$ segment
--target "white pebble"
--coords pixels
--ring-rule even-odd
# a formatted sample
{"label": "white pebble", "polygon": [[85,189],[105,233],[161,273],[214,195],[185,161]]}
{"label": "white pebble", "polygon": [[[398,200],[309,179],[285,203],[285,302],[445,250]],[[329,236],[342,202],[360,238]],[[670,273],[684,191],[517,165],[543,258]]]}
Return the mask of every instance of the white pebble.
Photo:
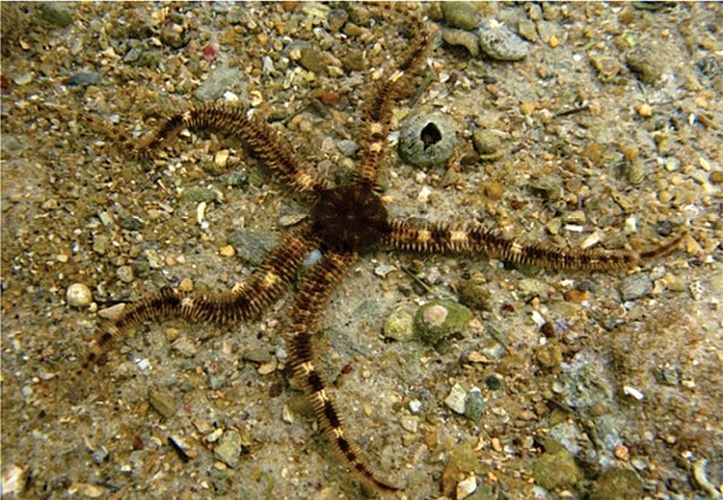
{"label": "white pebble", "polygon": [[91,289],[87,285],[80,283],[76,283],[69,286],[66,293],[66,301],[69,306],[80,308],[88,306],[93,300]]}

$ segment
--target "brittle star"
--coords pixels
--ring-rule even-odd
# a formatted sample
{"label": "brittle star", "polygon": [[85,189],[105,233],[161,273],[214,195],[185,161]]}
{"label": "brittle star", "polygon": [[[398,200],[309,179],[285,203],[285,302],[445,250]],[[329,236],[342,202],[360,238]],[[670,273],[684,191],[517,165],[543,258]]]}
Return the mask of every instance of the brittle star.
{"label": "brittle star", "polygon": [[353,472],[382,491],[396,491],[404,488],[383,477],[348,433],[319,366],[314,346],[315,336],[327,299],[359,256],[380,249],[428,254],[448,253],[484,256],[516,264],[531,265],[560,270],[624,270],[671,252],[678,246],[682,236],[652,250],[643,252],[566,248],[508,238],[477,223],[431,223],[415,220],[398,220],[389,216],[380,195],[379,179],[386,139],[390,131],[393,104],[402,97],[404,87],[415,70],[422,65],[431,43],[431,37],[423,28],[412,28],[409,48],[397,65],[386,73],[367,100],[364,112],[366,135],[363,158],[353,180],[345,184],[335,185],[313,176],[309,167],[266,121],[244,109],[214,104],[197,105],[172,117],[135,152],[148,159],[163,148],[185,128],[193,132],[215,130],[241,139],[252,153],[261,159],[284,186],[308,201],[311,207],[309,219],[291,231],[245,282],[236,284],[230,292],[213,295],[189,294],[166,287],[126,306],[116,319],[101,326],[91,343],[85,366],[89,366],[107,351],[112,342],[140,323],[165,317],[180,317],[190,321],[204,321],[224,325],[245,321],[257,316],[276,301],[297,279],[300,270],[312,251],[319,250],[322,256],[299,280],[289,322],[284,331],[289,363],[299,381],[327,437]]}

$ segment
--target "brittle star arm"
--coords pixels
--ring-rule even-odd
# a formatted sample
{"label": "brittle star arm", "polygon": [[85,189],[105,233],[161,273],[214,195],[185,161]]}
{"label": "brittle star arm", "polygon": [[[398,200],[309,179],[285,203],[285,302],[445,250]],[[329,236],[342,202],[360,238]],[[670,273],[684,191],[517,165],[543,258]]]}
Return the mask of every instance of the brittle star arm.
{"label": "brittle star arm", "polygon": [[390,229],[384,240],[385,246],[396,249],[426,253],[466,253],[483,254],[489,257],[517,264],[531,265],[560,270],[621,270],[631,268],[643,262],[666,255],[678,248],[682,240],[682,235],[652,250],[644,252],[567,248],[540,243],[523,242],[515,238],[506,238],[496,231],[476,226],[428,223],[411,220],[392,220],[390,224]]}
{"label": "brittle star arm", "polygon": [[359,446],[348,437],[342,418],[326,388],[327,384],[323,375],[318,369],[318,363],[314,355],[314,338],[317,332],[320,315],[332,291],[356,259],[356,254],[326,251],[321,262],[311,269],[308,275],[300,284],[293,307],[291,325],[285,334],[285,338],[290,364],[306,395],[327,438],[352,470],[364,480],[385,491],[395,491],[399,489],[383,479],[363,454]]}
{"label": "brittle star arm", "polygon": [[100,326],[98,332],[90,342],[88,355],[84,367],[94,362],[107,350],[114,340],[125,335],[130,329],[145,321],[170,317],[179,317],[191,321],[203,321],[225,324],[247,320],[259,314],[277,299],[295,278],[298,270],[308,255],[318,244],[318,240],[314,235],[310,224],[305,224],[287,235],[282,242],[267,256],[262,264],[244,282],[236,284],[231,291],[215,295],[192,295],[165,287],[159,291],[144,297],[134,303],[126,305],[119,317]]}
{"label": "brittle star arm", "polygon": [[408,49],[400,61],[375,87],[370,99],[364,104],[364,116],[367,129],[367,134],[363,145],[365,152],[358,174],[360,180],[370,186],[377,187],[379,173],[382,164],[383,146],[389,133],[389,129],[392,113],[392,106],[395,100],[399,98],[400,88],[405,80],[416,68],[420,66],[431,45],[431,38],[426,30],[421,28],[422,24],[421,20],[408,20],[407,27],[411,34]]}
{"label": "brittle star arm", "polygon": [[172,140],[185,128],[194,132],[216,130],[239,138],[248,146],[252,153],[264,161],[267,166],[293,191],[314,196],[325,188],[325,183],[310,176],[308,166],[299,161],[297,156],[288,142],[281,138],[272,127],[254,115],[250,115],[244,108],[213,104],[201,104],[173,116],[164,123],[156,133],[136,150],[136,154],[143,158],[151,157],[161,148]]}

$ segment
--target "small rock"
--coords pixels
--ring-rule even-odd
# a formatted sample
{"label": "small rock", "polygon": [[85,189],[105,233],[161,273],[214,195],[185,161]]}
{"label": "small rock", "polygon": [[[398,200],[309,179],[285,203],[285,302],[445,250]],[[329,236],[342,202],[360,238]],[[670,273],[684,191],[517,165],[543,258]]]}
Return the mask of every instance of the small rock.
{"label": "small rock", "polygon": [[177,352],[184,357],[191,358],[195,356],[198,352],[198,348],[196,344],[189,336],[185,335],[181,335],[172,343],[171,348]]}
{"label": "small rock", "polygon": [[548,490],[553,490],[559,487],[568,486],[572,486],[582,479],[582,474],[575,462],[574,458],[563,448],[562,448],[553,453],[547,452],[533,462],[531,467],[534,480],[536,484]]}
{"label": "small rock", "polygon": [[720,186],[723,185],[723,171],[721,170],[716,170],[709,173],[709,179],[712,183]]}
{"label": "small rock", "polygon": [[130,283],[135,279],[133,269],[130,265],[125,265],[119,267],[116,271],[116,275],[122,282],[126,283]]}
{"label": "small rock", "polygon": [[244,76],[242,71],[239,67],[231,68],[221,67],[212,72],[204,83],[198,87],[194,93],[195,97],[203,101],[211,101],[221,98],[225,92],[232,91],[238,94],[242,95],[246,94],[246,86]]}
{"label": "small rock", "polygon": [[480,389],[474,386],[465,397],[464,414],[468,419],[475,423],[480,422],[485,410],[486,405]]}
{"label": "small rock", "polygon": [[603,56],[592,52],[589,56],[590,63],[597,72],[598,79],[602,82],[609,82],[616,78],[624,68],[618,58],[609,56]]}
{"label": "small rock", "polygon": [[471,30],[477,27],[478,21],[477,10],[472,2],[456,1],[441,2],[441,8],[445,23],[452,27]]}
{"label": "small rock", "polygon": [[327,73],[327,65],[323,59],[322,52],[314,48],[308,47],[300,48],[300,53],[299,64],[305,69],[313,72],[317,74]]}
{"label": "small rock", "polygon": [[344,25],[348,21],[349,16],[346,10],[342,8],[336,8],[330,10],[327,16],[329,31],[333,33],[339,31]]}
{"label": "small rock", "polygon": [[231,245],[224,245],[219,249],[219,253],[221,256],[228,257],[233,257],[236,253],[235,248]]}
{"label": "small rock", "polygon": [[110,240],[108,236],[104,234],[96,234],[93,239],[93,243],[92,247],[93,251],[100,255],[104,255],[106,252],[110,244]]}
{"label": "small rock", "polygon": [[417,433],[419,426],[419,417],[413,416],[403,416],[400,420],[401,426],[407,431],[413,433]]}
{"label": "small rock", "polygon": [[155,389],[151,388],[148,393],[148,400],[152,407],[165,418],[169,418],[176,414],[178,406],[178,402],[174,393],[168,389],[162,388]]}
{"label": "small rock", "polygon": [[441,33],[442,40],[447,44],[453,46],[462,46],[469,52],[472,57],[477,57],[479,54],[479,45],[478,38],[474,33],[460,29],[442,28]]}
{"label": "small rock", "polygon": [[197,203],[204,202],[208,203],[217,200],[218,196],[217,192],[214,190],[206,188],[188,188],[183,191],[181,198],[184,201],[196,202]]}
{"label": "small rock", "polygon": [[456,383],[452,387],[444,402],[448,407],[457,413],[461,415],[465,413],[465,406],[466,394],[462,386]]}
{"label": "small rock", "polygon": [[523,40],[517,35],[499,23],[490,21],[492,22],[482,24],[479,29],[479,43],[483,52],[493,59],[503,61],[515,61],[523,59],[528,53],[528,43]]}
{"label": "small rock", "polygon": [[254,265],[260,265],[268,253],[274,248],[277,243],[277,238],[273,232],[256,228],[242,228],[234,231],[227,237],[228,241],[236,250],[238,256],[242,259]]}
{"label": "small rock", "polygon": [[163,44],[168,46],[174,49],[178,49],[186,45],[186,41],[183,36],[183,31],[179,29],[174,25],[171,25],[164,29],[163,30],[160,35],[160,39]]}
{"label": "small rock", "polygon": [[66,85],[71,86],[75,86],[86,87],[92,85],[97,85],[102,82],[102,78],[99,74],[92,72],[80,72],[71,76],[65,81]]}
{"label": "small rock", "polygon": [[536,357],[540,365],[546,368],[554,368],[560,365],[562,361],[562,353],[560,347],[557,345],[551,344],[547,344],[536,349]]}
{"label": "small rock", "polygon": [[491,311],[492,307],[491,303],[492,295],[488,289],[489,285],[482,276],[473,276],[469,279],[463,279],[458,282],[457,287],[459,301],[464,305],[472,309],[479,311]]}
{"label": "small rock", "polygon": [[639,273],[624,277],[621,281],[620,286],[620,292],[624,301],[631,301],[643,297],[652,291],[654,285],[648,273]]}
{"label": "small rock", "polygon": [[359,146],[356,142],[352,140],[348,140],[344,139],[345,140],[340,140],[337,144],[339,151],[346,156],[350,156],[354,154],[359,148]]}
{"label": "small rock", "polygon": [[629,469],[611,468],[606,471],[599,477],[594,486],[589,500],[611,500],[623,498],[630,499],[636,499],[641,497],[643,493],[643,483],[634,470]]}
{"label": "small rock", "polygon": [[131,231],[136,231],[141,230],[144,226],[143,221],[139,218],[135,216],[127,217],[120,218],[119,222],[119,226],[124,229]]}
{"label": "small rock", "polygon": [[422,402],[416,399],[412,399],[414,400],[410,400],[408,405],[411,413],[415,415],[419,414],[421,412],[422,406]]}
{"label": "small rock", "polygon": [[487,129],[479,129],[474,132],[473,137],[473,142],[475,150],[479,153],[481,160],[488,161],[495,160],[501,158],[504,154],[502,147],[502,139],[499,134]]}
{"label": "small rock", "polygon": [[643,83],[652,84],[656,83],[661,77],[664,71],[664,60],[661,54],[649,47],[639,47],[627,54],[626,61],[627,65]]}
{"label": "small rock", "polygon": [[399,307],[392,312],[387,318],[383,327],[383,334],[385,338],[401,342],[409,340],[413,337],[413,316],[403,307]]}
{"label": "small rock", "polygon": [[99,498],[106,494],[106,490],[99,486],[91,484],[85,483],[73,483],[68,489],[68,491],[71,495],[76,494],[80,495],[81,497],[92,498]]}
{"label": "small rock", "polygon": [[256,349],[253,349],[243,353],[242,358],[243,360],[261,364],[270,362],[272,358],[272,354],[265,348],[260,348]]}
{"label": "small rock", "polygon": [[534,43],[538,41],[537,30],[535,26],[535,23],[530,20],[526,19],[521,19],[518,24],[518,33],[526,40]]}
{"label": "small rock", "polygon": [[144,251],[144,255],[148,263],[150,268],[155,269],[159,269],[163,267],[164,263],[155,249],[148,249]]}
{"label": "small rock", "polygon": [[219,180],[225,185],[231,187],[245,187],[248,183],[248,177],[245,173],[237,172],[231,172],[233,173],[226,174],[219,177]]}
{"label": "small rock", "polygon": [[69,306],[79,308],[89,306],[93,299],[91,290],[87,285],[80,283],[74,283],[67,288],[66,295],[66,301]]}
{"label": "small rock", "polygon": [[374,274],[379,277],[384,278],[390,273],[397,270],[397,267],[393,265],[387,264],[382,264],[374,268]]}
{"label": "small rock", "polygon": [[214,455],[220,460],[232,468],[236,468],[239,463],[243,445],[240,433],[234,430],[229,430],[223,434],[218,445],[214,451]]}
{"label": "small rock", "polygon": [[466,498],[476,491],[477,487],[477,483],[476,476],[473,474],[468,477],[457,484],[456,490],[456,494],[455,499],[460,500]]}
{"label": "small rock", "polygon": [[66,8],[66,7],[72,4],[61,2],[42,2],[39,7],[40,17],[44,20],[58,27],[66,27],[73,23],[73,17],[71,11]]}

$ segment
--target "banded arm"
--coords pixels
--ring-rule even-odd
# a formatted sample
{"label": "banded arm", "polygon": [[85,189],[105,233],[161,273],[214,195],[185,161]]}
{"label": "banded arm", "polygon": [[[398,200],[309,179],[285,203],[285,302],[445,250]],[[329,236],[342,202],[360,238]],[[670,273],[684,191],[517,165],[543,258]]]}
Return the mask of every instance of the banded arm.
{"label": "banded arm", "polygon": [[507,261],[515,264],[532,265],[559,270],[620,270],[632,268],[642,262],[664,256],[678,248],[682,240],[683,234],[650,251],[642,252],[570,248],[560,247],[542,243],[523,242],[516,238],[507,238],[495,231],[476,226],[437,224],[409,220],[399,221],[390,222],[391,229],[384,241],[385,245],[398,250],[432,253],[446,252],[451,253],[467,253],[484,254],[491,258]]}
{"label": "banded arm", "polygon": [[172,141],[184,128],[194,132],[208,130],[216,130],[239,138],[247,144],[252,153],[264,161],[267,166],[293,191],[314,196],[326,187],[325,183],[308,174],[309,168],[301,163],[291,147],[270,125],[253,115],[249,116],[246,109],[216,104],[203,104],[191,108],[170,118],[144,143],[136,149],[136,154],[142,158],[150,158],[161,148]]}
{"label": "banded arm", "polygon": [[308,254],[318,246],[318,239],[314,236],[310,224],[306,224],[289,234],[265,259],[261,266],[254,271],[246,281],[236,284],[231,291],[214,295],[192,295],[166,287],[131,304],[127,304],[119,317],[100,326],[98,333],[90,340],[89,353],[83,366],[86,368],[104,354],[116,339],[125,335],[132,328],[146,321],[170,317],[179,317],[190,321],[226,324],[247,320],[259,314],[268,306],[273,303],[294,280],[298,271]]}
{"label": "banded arm", "polygon": [[300,285],[293,308],[291,324],[285,335],[290,364],[306,395],[327,438],[352,471],[367,482],[384,491],[397,491],[399,488],[384,480],[364,455],[359,446],[348,437],[342,418],[331,396],[327,391],[328,386],[323,375],[318,368],[318,362],[314,355],[314,343],[320,316],[330,295],[343,276],[357,258],[356,254],[327,251],[320,263],[314,266]]}
{"label": "banded arm", "polygon": [[421,20],[409,19],[407,23],[407,30],[412,34],[407,51],[396,66],[384,76],[381,82],[377,84],[369,100],[364,105],[364,120],[367,125],[367,135],[364,142],[365,152],[358,175],[360,180],[370,186],[377,187],[379,174],[382,162],[384,142],[388,136],[393,104],[398,99],[402,85],[405,79],[421,65],[431,45],[431,39]]}

